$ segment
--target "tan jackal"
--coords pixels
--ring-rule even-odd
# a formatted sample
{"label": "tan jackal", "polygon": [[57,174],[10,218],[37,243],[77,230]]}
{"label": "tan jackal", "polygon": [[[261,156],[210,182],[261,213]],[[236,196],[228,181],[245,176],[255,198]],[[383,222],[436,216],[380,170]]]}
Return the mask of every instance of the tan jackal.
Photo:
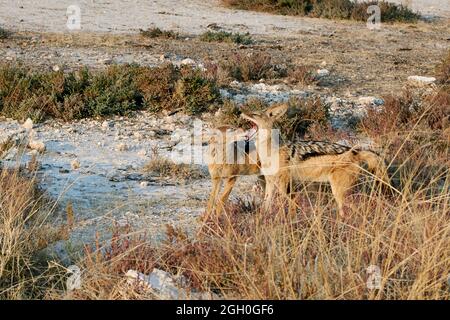
{"label": "tan jackal", "polygon": [[[260,175],[260,166],[257,157],[256,147],[254,141],[245,141],[246,134],[242,129],[236,130],[229,126],[222,126],[215,129],[209,139],[209,153],[208,168],[212,182],[212,188],[207,206],[207,214],[206,219],[213,209],[218,206],[222,206],[228,198],[239,176],[246,175]],[[217,200],[221,186],[222,180],[224,180],[224,187],[221,197]],[[264,188],[264,177],[260,176],[259,179]],[[243,148],[238,148],[238,142],[242,142],[240,144]],[[243,159],[238,160],[239,155]]]}
{"label": "tan jackal", "polygon": [[[297,181],[322,182],[329,182],[340,213],[344,215],[344,201],[346,192],[353,186],[361,169],[360,164],[367,163],[369,170],[386,183],[389,183],[387,172],[383,159],[373,151],[347,147],[339,144],[322,141],[305,141],[297,138],[288,141],[280,142],[278,152],[278,169],[275,174],[265,176],[266,186],[264,203],[265,209],[269,207],[276,191],[285,194],[291,183]],[[275,152],[269,155],[266,151],[262,152],[262,146],[269,148],[272,142],[271,133],[262,135],[262,132],[270,132],[276,119],[280,118],[287,111],[288,105],[278,105],[270,108],[265,111],[250,112],[241,114],[243,118],[255,124],[258,129],[258,136],[256,140],[256,146],[263,174],[266,168],[274,165]]]}

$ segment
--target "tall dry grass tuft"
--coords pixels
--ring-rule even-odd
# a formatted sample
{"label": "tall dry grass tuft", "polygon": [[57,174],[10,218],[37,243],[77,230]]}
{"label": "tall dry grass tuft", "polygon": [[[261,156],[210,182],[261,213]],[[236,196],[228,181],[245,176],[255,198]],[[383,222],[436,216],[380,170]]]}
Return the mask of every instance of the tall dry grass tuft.
{"label": "tall dry grass tuft", "polygon": [[18,169],[0,168],[0,298],[15,299],[36,298],[43,295],[50,276],[47,272],[47,263],[38,256],[40,250],[45,248],[51,243],[65,236],[64,230],[51,227],[46,223],[47,216],[42,195],[37,191],[35,178],[26,176]]}

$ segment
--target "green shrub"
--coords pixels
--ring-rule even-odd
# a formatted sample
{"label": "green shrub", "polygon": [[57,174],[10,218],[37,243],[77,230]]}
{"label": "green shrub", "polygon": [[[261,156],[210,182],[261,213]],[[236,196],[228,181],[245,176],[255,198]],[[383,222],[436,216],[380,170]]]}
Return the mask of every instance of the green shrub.
{"label": "green shrub", "polygon": [[200,40],[202,41],[209,42],[226,42],[240,44],[248,45],[253,43],[253,41],[249,33],[244,34],[236,33],[232,33],[224,31],[215,32],[211,31],[207,31],[200,36]]}
{"label": "green shrub", "polygon": [[169,63],[153,68],[143,68],[140,73],[137,79],[138,89],[142,92],[144,101],[144,108],[152,112],[159,112],[162,110],[172,108],[171,102],[175,89],[175,84],[181,75],[179,69],[170,63]]}
{"label": "green shrub", "polygon": [[8,65],[0,67],[0,115],[22,120],[30,117],[37,122],[48,117],[59,118],[66,121],[88,117],[102,117],[112,115],[125,115],[134,110],[145,109],[155,112],[180,108],[191,115],[207,110],[220,100],[220,96],[215,81],[206,77],[201,71],[188,68],[184,71],[171,65],[166,65],[158,67],[145,67],[134,65],[119,65],[111,66],[105,70],[93,73],[84,68],[76,72],[31,72],[22,66],[13,66]]}
{"label": "green shrub", "polygon": [[140,34],[145,37],[150,38],[154,38],[173,39],[177,39],[179,38],[179,34],[173,31],[160,30],[162,29],[155,27],[151,27],[153,28],[149,28],[146,30],[140,29]]}
{"label": "green shrub", "polygon": [[12,34],[9,31],[1,27],[0,28],[0,39],[5,39],[10,38],[8,37]]}
{"label": "green shrub", "polygon": [[414,12],[407,7],[402,5],[399,5],[384,1],[369,1],[355,4],[351,12],[350,18],[354,20],[366,21],[369,15],[367,12],[368,7],[372,5],[377,5],[380,7],[381,15],[381,22],[416,22],[420,17],[420,15]]}
{"label": "green shrub", "polygon": [[216,108],[216,104],[220,99],[220,92],[214,81],[204,77],[201,71],[185,68],[182,72],[181,78],[177,81],[173,98],[173,103],[175,107],[184,110],[185,113],[193,115],[207,111],[211,111]]}

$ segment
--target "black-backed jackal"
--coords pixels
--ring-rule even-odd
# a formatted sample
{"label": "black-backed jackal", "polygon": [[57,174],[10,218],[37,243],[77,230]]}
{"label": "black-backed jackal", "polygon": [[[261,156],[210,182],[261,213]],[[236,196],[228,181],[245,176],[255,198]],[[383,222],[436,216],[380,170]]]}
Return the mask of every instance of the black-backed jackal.
{"label": "black-backed jackal", "polygon": [[256,145],[263,175],[267,167],[272,167],[277,160],[277,170],[275,174],[265,174],[266,186],[265,190],[264,207],[269,208],[275,192],[286,194],[289,186],[297,181],[322,182],[329,182],[335,199],[337,203],[340,215],[344,215],[344,202],[346,193],[353,185],[362,169],[360,165],[365,162],[368,166],[369,171],[373,172],[378,178],[388,184],[389,180],[383,159],[373,151],[350,147],[323,141],[306,141],[295,138],[289,141],[281,142],[277,148],[278,154],[274,151],[271,155],[262,147],[269,148],[272,144],[272,137],[271,133],[274,121],[282,116],[287,111],[288,105],[273,106],[265,111],[252,112],[240,114],[243,118],[255,124],[258,129],[258,136],[256,140]]}
{"label": "black-backed jackal", "polygon": [[[251,141],[245,141],[246,135],[242,129],[236,130],[229,126],[222,126],[215,129],[209,139],[209,153],[208,168],[212,182],[212,188],[207,205],[206,215],[205,220],[215,207],[222,206],[228,198],[239,176],[246,175],[260,175],[260,165],[257,159],[257,155],[255,143]],[[221,188],[222,181],[224,181],[224,189],[219,199],[217,199]],[[264,176],[259,176],[260,182],[264,188]]]}

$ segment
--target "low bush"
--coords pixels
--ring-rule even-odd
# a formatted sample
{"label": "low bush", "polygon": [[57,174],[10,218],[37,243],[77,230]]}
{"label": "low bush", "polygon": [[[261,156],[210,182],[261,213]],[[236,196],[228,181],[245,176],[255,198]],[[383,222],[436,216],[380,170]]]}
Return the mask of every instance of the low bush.
{"label": "low bush", "polygon": [[173,31],[160,30],[162,29],[155,27],[151,27],[153,28],[149,28],[146,30],[140,29],[140,34],[145,37],[150,38],[154,38],[173,39],[177,39],[179,38],[179,34]]}
{"label": "low bush", "polygon": [[253,43],[251,36],[247,33],[246,34],[234,33],[223,31],[213,32],[215,31],[207,31],[200,36],[200,40],[202,41],[209,42],[225,42],[238,44],[249,45]]}
{"label": "low bush", "polygon": [[263,79],[267,79],[280,78],[286,76],[286,72],[282,69],[272,62],[272,58],[269,54],[257,52],[256,53],[244,55],[237,53],[228,57],[220,66],[230,78],[239,81],[251,81]]}
{"label": "low bush", "polygon": [[177,108],[182,108],[187,114],[197,114],[215,106],[220,99],[217,87],[214,79],[208,79],[200,70],[193,70],[189,67],[180,68],[169,65],[165,65],[158,67],[144,67],[136,65],[113,65],[102,71],[92,72],[85,68],[75,72],[46,72],[30,71],[22,66],[2,65],[0,69],[0,115],[22,120],[29,117],[36,121],[51,117],[62,119],[66,121],[89,117],[102,117],[112,115],[125,115],[136,110],[148,109],[155,112]]}
{"label": "low bush", "polygon": [[0,39],[6,39],[10,37],[11,33],[7,30],[1,27],[0,28]]}
{"label": "low bush", "polygon": [[381,21],[386,22],[416,22],[421,16],[405,6],[391,3],[386,1],[363,1],[365,2],[346,0],[222,0],[225,5],[241,9],[263,11],[286,15],[319,17],[333,19],[351,19],[359,21],[366,21],[370,14],[367,13],[367,8],[372,5],[379,5],[381,12]]}

